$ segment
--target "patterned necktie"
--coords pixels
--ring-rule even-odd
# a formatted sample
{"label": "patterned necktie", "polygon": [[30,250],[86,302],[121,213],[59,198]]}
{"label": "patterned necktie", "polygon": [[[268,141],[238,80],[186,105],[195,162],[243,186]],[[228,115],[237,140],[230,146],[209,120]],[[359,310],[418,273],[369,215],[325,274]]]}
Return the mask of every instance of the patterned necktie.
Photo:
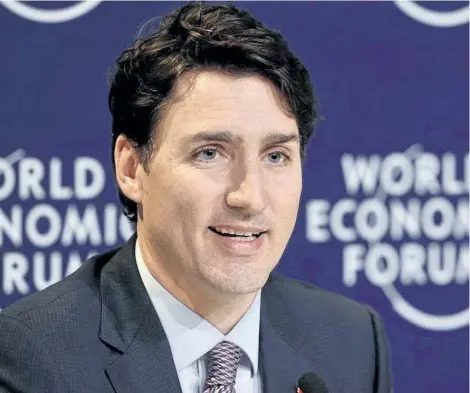
{"label": "patterned necktie", "polygon": [[208,366],[208,371],[204,389],[204,393],[235,393],[235,383],[238,365],[243,351],[236,345],[227,341],[223,341],[215,346],[209,353]]}

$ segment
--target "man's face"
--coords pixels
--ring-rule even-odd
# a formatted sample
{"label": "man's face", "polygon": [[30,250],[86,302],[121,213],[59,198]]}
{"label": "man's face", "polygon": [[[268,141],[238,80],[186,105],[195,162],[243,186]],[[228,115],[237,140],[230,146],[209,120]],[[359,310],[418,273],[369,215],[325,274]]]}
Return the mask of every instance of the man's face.
{"label": "man's face", "polygon": [[299,148],[299,137],[296,120],[282,108],[276,92],[270,83],[258,76],[231,76],[214,71],[198,72],[193,80],[185,74],[178,82],[178,90],[184,93],[166,109],[156,131],[155,152],[145,171],[141,169],[136,173],[141,185],[139,230],[151,250],[153,262],[161,265],[176,284],[182,286],[192,281],[218,291],[237,293],[255,292],[264,285],[270,273],[278,263],[294,228],[298,210],[301,191],[301,162]]}

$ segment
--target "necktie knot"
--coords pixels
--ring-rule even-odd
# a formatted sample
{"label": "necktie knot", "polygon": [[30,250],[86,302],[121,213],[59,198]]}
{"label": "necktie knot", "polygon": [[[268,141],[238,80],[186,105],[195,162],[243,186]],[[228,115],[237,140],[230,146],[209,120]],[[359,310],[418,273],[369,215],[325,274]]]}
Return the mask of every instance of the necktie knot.
{"label": "necktie knot", "polygon": [[227,341],[223,341],[218,344],[209,352],[208,359],[208,371],[204,391],[204,393],[231,393],[235,391],[234,389],[238,365],[241,359],[242,351],[237,345]]}

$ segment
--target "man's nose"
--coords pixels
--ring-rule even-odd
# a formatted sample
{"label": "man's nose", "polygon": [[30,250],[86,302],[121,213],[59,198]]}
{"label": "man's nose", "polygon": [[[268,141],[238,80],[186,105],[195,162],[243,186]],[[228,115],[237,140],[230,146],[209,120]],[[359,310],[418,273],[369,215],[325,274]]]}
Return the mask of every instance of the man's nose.
{"label": "man's nose", "polygon": [[237,174],[238,181],[235,181],[232,188],[228,193],[226,199],[227,204],[231,207],[240,209],[251,215],[255,215],[264,210],[266,204],[264,184],[261,171],[257,168],[252,168],[254,169],[245,170]]}

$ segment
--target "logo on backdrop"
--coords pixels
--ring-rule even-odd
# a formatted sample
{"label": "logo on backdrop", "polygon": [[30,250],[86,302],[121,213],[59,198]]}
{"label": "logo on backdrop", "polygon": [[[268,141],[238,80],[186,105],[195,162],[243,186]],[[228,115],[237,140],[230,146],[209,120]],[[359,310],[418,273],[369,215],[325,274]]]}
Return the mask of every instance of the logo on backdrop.
{"label": "logo on backdrop", "polygon": [[[60,23],[69,21],[80,17],[97,7],[102,0],[84,0],[72,5],[59,9],[47,9],[41,8],[15,0],[4,0],[2,2],[5,7],[17,15],[31,21],[43,23]],[[408,16],[421,23],[436,27],[451,27],[461,25],[469,22],[469,5],[452,11],[439,11],[430,9],[413,0],[395,0],[396,6],[402,10]]]}
{"label": "logo on backdrop", "polygon": [[29,4],[16,0],[5,0],[1,2],[3,6],[15,14],[28,20],[41,23],[61,23],[70,21],[79,18],[97,7],[102,2],[98,0],[87,0],[81,1],[76,4],[71,5],[58,9],[49,9],[41,8],[37,6]]}
{"label": "logo on backdrop", "polygon": [[[415,1],[409,0],[394,0],[396,6],[409,17],[421,23],[435,27],[452,27],[468,23],[470,19],[470,8],[468,5],[451,11],[433,10]],[[454,2],[460,6],[461,2]]]}
{"label": "logo on backdrop", "polygon": [[307,239],[314,243],[326,243],[333,239],[344,244],[342,256],[343,284],[353,288],[363,276],[370,284],[380,287],[398,314],[415,325],[429,330],[446,331],[461,328],[469,324],[469,309],[448,315],[434,315],[418,309],[405,299],[396,287],[397,282],[403,286],[419,285],[433,285],[441,287],[452,284],[465,285],[469,280],[469,200],[468,196],[469,178],[468,152],[463,159],[450,151],[440,156],[426,151],[419,145],[414,145],[403,153],[391,153],[385,156],[375,155],[369,156],[345,154],[341,157],[341,165],[347,197],[334,202],[324,199],[312,199],[306,205]]}
{"label": "logo on backdrop", "polygon": [[85,259],[97,253],[96,249],[117,247],[127,240],[134,232],[133,226],[121,212],[121,206],[115,203],[97,202],[105,187],[106,175],[104,167],[96,158],[87,156],[74,157],[66,160],[56,157],[44,161],[26,154],[21,148],[4,158],[0,157],[0,292],[7,296],[23,296],[41,290],[62,279],[80,267]]}

